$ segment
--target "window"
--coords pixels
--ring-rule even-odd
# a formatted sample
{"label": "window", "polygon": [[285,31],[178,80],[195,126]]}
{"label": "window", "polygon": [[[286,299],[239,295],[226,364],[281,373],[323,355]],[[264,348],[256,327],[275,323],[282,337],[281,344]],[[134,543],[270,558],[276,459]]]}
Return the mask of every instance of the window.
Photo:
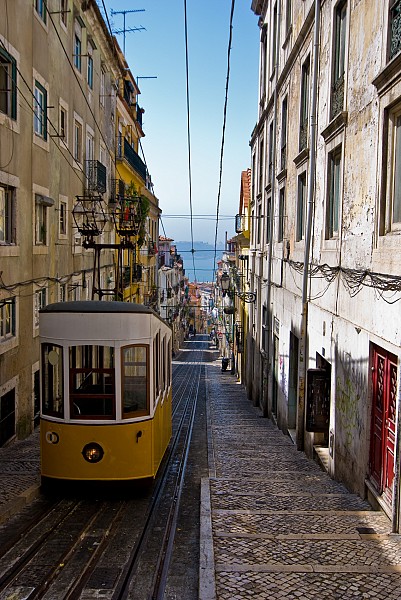
{"label": "window", "polygon": [[15,244],[16,240],[15,223],[16,219],[15,214],[15,188],[0,186],[0,244]]}
{"label": "window", "polygon": [[75,32],[74,43],[74,65],[76,69],[80,72],[81,72],[82,64],[82,46],[80,37]]}
{"label": "window", "polygon": [[68,4],[68,0],[60,0],[60,19],[62,24],[66,27],[67,27]]}
{"label": "window", "polygon": [[92,56],[88,56],[87,71],[87,81],[90,88],[93,89],[93,60]]}
{"label": "window", "polygon": [[340,195],[341,185],[341,146],[340,146],[329,154],[328,167],[328,195],[326,221],[326,238],[329,239],[338,236],[339,228],[339,215],[341,203]]}
{"label": "window", "polygon": [[0,48],[0,112],[5,114],[15,120],[17,117],[17,67],[15,59],[6,51],[2,48]]}
{"label": "window", "polygon": [[266,244],[269,244],[271,240],[271,228],[272,222],[271,224],[272,215],[271,211],[272,207],[272,203],[270,195],[267,199],[266,208]]}
{"label": "window", "polygon": [[301,95],[300,118],[299,147],[300,152],[301,151],[307,148],[308,140],[308,131],[309,109],[309,98],[310,76],[310,62],[309,56],[302,66],[301,83]]}
{"label": "window", "polygon": [[41,19],[45,24],[46,22],[46,11],[45,0],[35,0],[35,9],[37,14]]}
{"label": "window", "polygon": [[60,200],[59,207],[59,235],[64,237],[67,233],[67,203],[64,201]]}
{"label": "window", "polygon": [[82,142],[83,130],[82,125],[79,121],[75,120],[74,123],[74,143],[73,152],[74,158],[77,163],[82,164]]}
{"label": "window", "polygon": [[100,95],[99,100],[100,106],[104,107],[105,105],[105,91],[106,87],[105,82],[105,78],[106,78],[104,69],[102,67],[100,75]]}
{"label": "window", "polygon": [[44,415],[62,418],[64,417],[63,370],[63,348],[52,344],[42,344],[42,412]]}
{"label": "window", "polygon": [[262,136],[259,141],[259,184],[258,191],[259,195],[262,191],[263,187],[263,182],[264,160],[264,141]]}
{"label": "window", "polygon": [[114,348],[109,346],[84,345],[70,347],[69,358],[70,412],[72,418],[81,419],[115,419],[115,380],[114,357]]}
{"label": "window", "polygon": [[39,327],[39,311],[47,305],[47,288],[43,288],[35,292],[34,297],[34,327],[37,328]]}
{"label": "window", "polygon": [[297,241],[301,241],[304,237],[305,231],[305,223],[306,201],[306,172],[304,172],[298,176],[298,186],[297,209]]}
{"label": "window", "polygon": [[274,148],[273,129],[273,120],[270,124],[269,129],[269,137],[268,158],[268,168],[267,179],[268,183],[271,183],[272,179],[273,175],[274,177],[273,170],[273,152]]}
{"label": "window", "polygon": [[4,299],[0,301],[0,343],[5,341],[16,335],[16,301],[14,297]]}
{"label": "window", "polygon": [[65,283],[60,283],[59,286],[59,295],[58,293],[59,300],[60,302],[64,302],[67,301],[67,287]]}
{"label": "window", "polygon": [[292,22],[292,0],[286,0],[286,27],[286,37],[289,33],[291,28]]}
{"label": "window", "polygon": [[387,185],[386,192],[383,196],[383,215],[384,221],[381,227],[381,234],[397,231],[401,231],[401,106],[399,106],[388,115],[388,150]]}
{"label": "window", "polygon": [[47,140],[47,92],[45,88],[37,81],[35,81],[34,98],[34,130],[35,134],[41,137],[45,140]]}
{"label": "window", "polygon": [[48,208],[51,204],[52,200],[40,194],[35,194],[35,245],[47,245],[48,214]]}
{"label": "window", "polygon": [[277,236],[278,242],[282,242],[284,237],[284,225],[285,203],[285,187],[282,187],[279,192],[279,206],[278,225],[278,229]]}
{"label": "window", "polygon": [[281,121],[281,151],[280,162],[281,170],[286,169],[287,165],[287,132],[288,110],[288,97],[286,96],[283,100],[282,104]]}
{"label": "window", "polygon": [[88,39],[87,48],[87,82],[90,89],[93,89],[94,65],[93,55],[94,49],[94,45],[93,41],[89,40]]}
{"label": "window", "polygon": [[333,57],[333,77],[331,95],[331,119],[333,119],[337,114],[343,110],[344,102],[344,86],[345,64],[346,27],[347,4],[346,0],[344,0],[337,5],[335,12],[335,22]]}
{"label": "window", "polygon": [[257,239],[256,241],[259,246],[261,242],[261,223],[262,219],[261,212],[261,202],[258,202],[257,208],[256,223]]}
{"label": "window", "polygon": [[264,25],[261,32],[261,43],[260,50],[261,54],[260,61],[260,99],[262,103],[265,96],[266,90],[266,71],[267,49],[267,27],[268,26]]}
{"label": "window", "polygon": [[277,38],[278,34],[277,11],[277,3],[275,3],[273,11],[273,15],[272,36],[272,44],[271,55],[272,59],[271,66],[271,72],[273,73],[276,67],[277,51]]}
{"label": "window", "polygon": [[[149,404],[148,367],[148,346],[137,345],[135,346],[129,346],[122,348],[122,387],[123,417],[126,418],[148,414],[150,409]],[[160,386],[160,378],[156,388]],[[159,364],[156,370],[159,371]]]}
{"label": "window", "polygon": [[401,38],[400,34],[401,20],[401,0],[397,0],[394,2],[390,2],[391,7],[390,12],[390,30],[389,53],[389,58],[390,60],[396,56],[400,52],[401,48]]}
{"label": "window", "polygon": [[68,132],[68,115],[67,110],[65,106],[60,105],[59,110],[59,136],[61,140],[63,140],[66,145],[68,142],[67,134]]}

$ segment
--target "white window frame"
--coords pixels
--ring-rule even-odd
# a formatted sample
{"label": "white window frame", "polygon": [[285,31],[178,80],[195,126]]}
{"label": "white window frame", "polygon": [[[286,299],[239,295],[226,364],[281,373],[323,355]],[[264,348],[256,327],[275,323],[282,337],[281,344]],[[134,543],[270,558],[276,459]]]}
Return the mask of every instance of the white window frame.
{"label": "white window frame", "polygon": [[0,183],[0,245],[16,245],[16,189],[11,186],[5,186]]}
{"label": "white window frame", "polygon": [[34,292],[33,303],[33,327],[36,334],[39,327],[39,311],[47,305],[48,301],[48,289],[45,285],[45,287],[38,289]]}
{"label": "white window frame", "polygon": [[[73,154],[76,168],[82,168],[83,160],[83,140],[84,128],[83,121],[74,111],[73,140]],[[77,133],[80,133],[79,137],[77,137]]]}
{"label": "white window frame", "polygon": [[59,238],[63,239],[67,239],[68,235],[68,197],[60,195],[59,198],[59,217],[58,221],[59,227]]}

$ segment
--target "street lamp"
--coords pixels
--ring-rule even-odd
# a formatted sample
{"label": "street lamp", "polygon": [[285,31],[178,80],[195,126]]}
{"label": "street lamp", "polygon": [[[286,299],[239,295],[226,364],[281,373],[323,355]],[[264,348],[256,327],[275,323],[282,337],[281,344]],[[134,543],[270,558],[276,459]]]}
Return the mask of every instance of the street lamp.
{"label": "street lamp", "polygon": [[221,288],[223,292],[224,297],[228,291],[230,295],[234,295],[240,298],[240,300],[246,303],[255,303],[256,299],[256,292],[238,292],[233,289],[230,289],[230,284],[231,282],[229,273],[224,272],[221,276],[220,280],[221,282]]}

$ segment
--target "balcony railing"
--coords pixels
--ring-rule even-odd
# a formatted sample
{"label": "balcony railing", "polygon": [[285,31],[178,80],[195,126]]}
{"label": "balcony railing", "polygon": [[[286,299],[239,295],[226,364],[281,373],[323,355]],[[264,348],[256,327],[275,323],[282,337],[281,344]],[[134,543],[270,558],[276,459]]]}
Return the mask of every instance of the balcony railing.
{"label": "balcony railing", "polygon": [[344,103],[344,75],[337,79],[337,80],[332,87],[331,98],[331,119],[334,119],[339,113],[343,111]]}
{"label": "balcony railing", "polygon": [[97,160],[87,160],[86,163],[87,190],[89,192],[93,192],[102,194],[106,192],[107,186],[106,166],[101,163]]}
{"label": "balcony railing", "polygon": [[242,233],[244,230],[245,232],[245,215],[239,214],[237,214],[235,218],[235,229],[236,233]]}
{"label": "balcony railing", "polygon": [[145,165],[139,156],[132,147],[124,137],[124,157],[133,168],[141,177],[145,182],[147,170]]}
{"label": "balcony railing", "polygon": [[394,2],[391,8],[390,13],[391,27],[390,50],[390,59],[400,52],[401,48],[401,0],[397,0],[399,1]]}

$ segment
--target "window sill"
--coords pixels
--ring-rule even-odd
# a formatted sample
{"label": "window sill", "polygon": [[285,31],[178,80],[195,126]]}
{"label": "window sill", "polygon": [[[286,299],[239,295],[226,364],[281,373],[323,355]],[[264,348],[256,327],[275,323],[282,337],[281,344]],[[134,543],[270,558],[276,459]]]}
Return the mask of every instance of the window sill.
{"label": "window sill", "polygon": [[391,60],[379,73],[372,81],[372,83],[376,88],[380,97],[398,82],[401,76],[401,52]]}
{"label": "window sill", "polygon": [[337,135],[343,132],[347,125],[348,117],[348,111],[343,111],[337,115],[321,133],[322,137],[323,137],[326,144],[333,140]]}
{"label": "window sill", "polygon": [[0,255],[3,257],[13,257],[20,256],[20,247],[16,245],[12,244],[6,244],[0,243]]}
{"label": "window sill", "polygon": [[298,168],[304,164],[309,158],[309,148],[305,148],[293,159],[294,165]]}
{"label": "window sill", "polygon": [[13,349],[18,346],[18,339],[16,336],[9,339],[7,339],[0,341],[0,355]]}

